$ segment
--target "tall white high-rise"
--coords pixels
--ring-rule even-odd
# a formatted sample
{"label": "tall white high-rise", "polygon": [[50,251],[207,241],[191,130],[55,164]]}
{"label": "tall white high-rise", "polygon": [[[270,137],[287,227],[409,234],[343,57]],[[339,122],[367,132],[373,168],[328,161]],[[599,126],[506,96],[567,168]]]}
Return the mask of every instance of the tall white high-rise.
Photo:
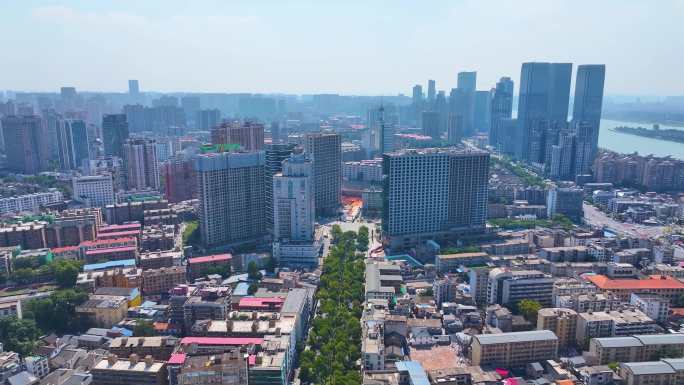
{"label": "tall white high-rise", "polygon": [[303,154],[293,154],[282,163],[282,172],[273,176],[274,232],[274,255],[283,266],[316,266],[318,259],[318,248],[314,238],[315,200],[313,162]]}

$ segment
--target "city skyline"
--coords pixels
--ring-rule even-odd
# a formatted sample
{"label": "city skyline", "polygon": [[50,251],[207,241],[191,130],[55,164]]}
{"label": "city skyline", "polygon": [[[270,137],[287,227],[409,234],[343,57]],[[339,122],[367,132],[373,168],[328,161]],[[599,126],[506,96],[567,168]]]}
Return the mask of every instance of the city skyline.
{"label": "city skyline", "polygon": [[[0,82],[6,90],[52,91],[69,84],[80,90],[125,92],[128,79],[140,79],[140,91],[237,92],[308,94],[329,92],[364,95],[409,93],[411,85],[434,79],[438,90],[448,90],[456,85],[458,71],[478,71],[479,89],[490,89],[501,76],[508,76],[519,85],[519,62],[539,61],[607,64],[611,71],[606,79],[606,94],[671,95],[680,93],[681,85],[664,75],[676,72],[682,56],[675,45],[662,46],[663,36],[677,34],[676,15],[681,13],[682,3],[666,0],[655,5],[645,3],[608,1],[599,3],[566,1],[549,3],[536,0],[523,2],[503,1],[492,4],[470,1],[432,3],[431,8],[408,4],[312,3],[303,1],[288,3],[287,7],[268,1],[256,4],[204,2],[202,7],[165,2],[163,7],[153,0],[144,4],[117,2],[115,6],[101,3],[65,2],[60,6],[34,1],[6,5],[0,25],[5,48],[18,54],[8,55]],[[659,20],[659,28],[639,30],[632,25]],[[62,58],[53,62],[39,59],[46,56]],[[452,36],[445,47],[443,37]],[[22,39],[9,39],[18,32]],[[40,43],[41,51],[30,48]],[[129,56],[136,60],[120,60]]]}

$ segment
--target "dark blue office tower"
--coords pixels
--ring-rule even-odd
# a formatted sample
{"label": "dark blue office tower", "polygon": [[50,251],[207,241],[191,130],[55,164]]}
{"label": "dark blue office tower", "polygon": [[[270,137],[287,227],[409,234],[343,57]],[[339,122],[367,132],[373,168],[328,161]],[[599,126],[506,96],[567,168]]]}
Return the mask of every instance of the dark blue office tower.
{"label": "dark blue office tower", "polygon": [[598,140],[604,87],[605,73],[605,65],[580,65],[577,70],[572,120],[572,127],[576,134],[577,145],[575,156],[575,174],[585,174],[589,172],[591,165],[597,154],[598,146]]}
{"label": "dark blue office tower", "polygon": [[521,73],[521,79],[517,121],[518,121],[519,144],[515,155],[520,159],[533,164],[541,164],[548,163],[550,154],[548,150],[556,141],[558,132],[567,126],[567,120],[572,67],[572,63],[537,63],[523,63]]}
{"label": "dark blue office tower", "polygon": [[504,124],[503,120],[512,118],[513,95],[514,89],[514,82],[508,77],[502,77],[496,85],[492,92],[490,127],[489,141],[491,146],[502,152],[505,152],[504,144],[510,140],[514,133],[503,131]]}

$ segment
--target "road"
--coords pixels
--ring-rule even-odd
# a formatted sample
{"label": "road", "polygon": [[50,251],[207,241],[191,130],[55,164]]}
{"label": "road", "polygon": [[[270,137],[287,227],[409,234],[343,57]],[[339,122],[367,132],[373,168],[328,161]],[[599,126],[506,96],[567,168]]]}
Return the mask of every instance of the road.
{"label": "road", "polygon": [[584,211],[584,220],[589,225],[601,228],[608,227],[618,232],[629,236],[641,238],[644,237],[656,237],[664,234],[666,226],[647,226],[639,224],[627,223],[620,222],[611,218],[592,205],[584,203],[583,207]]}

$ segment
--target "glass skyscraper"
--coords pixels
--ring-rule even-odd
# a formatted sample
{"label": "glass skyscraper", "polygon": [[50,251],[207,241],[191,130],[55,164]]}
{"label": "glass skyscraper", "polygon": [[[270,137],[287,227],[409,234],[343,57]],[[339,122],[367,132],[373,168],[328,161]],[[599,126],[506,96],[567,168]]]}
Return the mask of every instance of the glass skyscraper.
{"label": "glass skyscraper", "polygon": [[530,63],[523,63],[522,67],[517,120],[519,133],[519,144],[515,154],[519,159],[532,163],[544,164],[551,153],[546,149],[555,143],[555,137],[567,124],[567,120],[572,67],[572,63],[549,63],[534,62]]}
{"label": "glass skyscraper", "polygon": [[579,65],[577,72],[576,79],[572,121],[572,127],[576,134],[577,142],[575,169],[576,174],[583,174],[589,172],[591,163],[597,154],[598,146],[598,140],[604,87],[605,73],[605,65]]}

